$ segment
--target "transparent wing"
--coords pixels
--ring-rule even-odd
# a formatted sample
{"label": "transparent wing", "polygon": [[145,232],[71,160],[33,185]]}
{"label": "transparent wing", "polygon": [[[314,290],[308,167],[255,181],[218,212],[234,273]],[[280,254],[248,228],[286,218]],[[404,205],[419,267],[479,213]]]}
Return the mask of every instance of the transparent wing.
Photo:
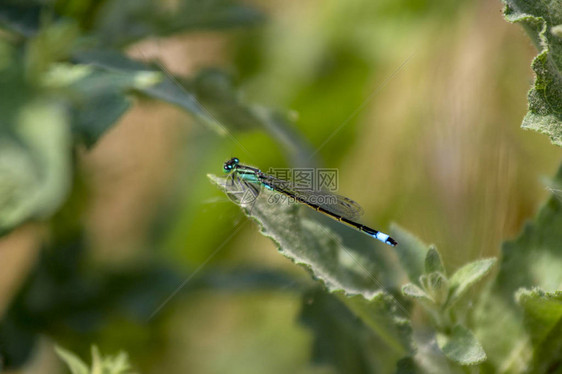
{"label": "transparent wing", "polygon": [[335,214],[353,220],[357,218],[363,214],[363,210],[359,204],[349,198],[326,191],[317,191],[296,189],[293,187],[291,182],[279,179],[269,175],[265,175],[263,180],[275,190],[290,196],[295,196],[305,201],[309,204],[322,207],[322,208]]}

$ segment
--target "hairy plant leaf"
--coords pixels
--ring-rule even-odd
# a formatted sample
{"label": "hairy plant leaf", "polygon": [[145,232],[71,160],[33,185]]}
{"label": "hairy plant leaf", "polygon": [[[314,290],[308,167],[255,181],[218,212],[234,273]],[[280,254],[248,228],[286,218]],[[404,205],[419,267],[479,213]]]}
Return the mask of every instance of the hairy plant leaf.
{"label": "hairy plant leaf", "polygon": [[[477,308],[477,333],[490,357],[496,365],[521,371],[527,364],[528,350],[526,332],[523,328],[523,315],[520,307],[516,304],[514,296],[518,289],[539,287],[547,292],[556,292],[562,282],[562,248],[560,244],[562,240],[562,196],[558,190],[552,189],[553,194],[543,206],[533,220],[526,223],[520,235],[514,240],[506,242],[502,245],[502,254],[497,277],[489,294]],[[562,166],[552,181],[552,185],[560,185],[562,181]],[[503,335],[495,333],[498,329],[505,332]]]}
{"label": "hairy plant leaf", "polygon": [[562,39],[551,30],[562,23],[562,14],[560,10],[560,3],[556,1],[514,0],[504,0],[506,4],[504,13],[508,21],[521,24],[527,32],[539,50],[539,54],[533,59],[532,66],[536,76],[533,88],[528,92],[528,112],[523,120],[522,127],[526,129],[531,129],[548,135],[554,144],[562,147],[562,78],[561,74],[562,66]]}
{"label": "hairy plant leaf", "polygon": [[389,294],[379,280],[376,264],[370,262],[368,252],[344,246],[339,237],[325,226],[299,215],[299,206],[288,202],[272,202],[267,199],[273,194],[265,191],[249,204],[244,204],[243,197],[236,188],[236,184],[228,185],[224,179],[209,175],[210,180],[240,204],[246,214],[258,222],[264,235],[271,238],[277,245],[280,253],[310,271],[314,278],[320,280],[329,291],[340,295],[342,301],[390,346],[401,356],[410,351],[409,334],[409,323],[406,317],[407,310],[401,303]]}
{"label": "hairy plant leaf", "polygon": [[435,303],[440,306],[444,304],[447,300],[448,293],[449,289],[449,281],[442,273],[438,272],[433,272],[426,275],[419,277],[423,280],[422,285],[425,289],[431,296]]}
{"label": "hairy plant leaf", "polygon": [[465,265],[456,271],[449,279],[449,287],[450,293],[448,301],[448,306],[452,305],[459,300],[466,291],[477,282],[483,278],[489,272],[496,261],[495,257],[488,259],[478,260]]}
{"label": "hairy plant leaf", "polygon": [[431,246],[426,255],[425,260],[425,273],[428,274],[434,272],[438,272],[446,276],[446,273],[441,257],[439,253],[435,247]]}
{"label": "hairy plant leaf", "polygon": [[422,289],[416,285],[411,283],[408,283],[402,287],[402,290],[403,294],[407,296],[412,298],[421,300],[429,303],[433,303],[433,299]]}
{"label": "hairy plant leaf", "polygon": [[562,364],[562,359],[559,354],[562,348],[562,291],[548,293],[538,289],[529,290],[521,289],[516,296],[518,303],[522,306],[524,313],[524,321],[525,327],[530,335],[533,348],[533,369],[529,372],[553,372],[553,368],[559,368]]}
{"label": "hairy plant leaf", "polygon": [[438,345],[446,356],[453,361],[461,365],[473,365],[481,363],[487,359],[486,355],[482,347],[472,332],[463,326],[459,325],[456,325],[449,335],[438,334],[437,339]]}
{"label": "hairy plant leaf", "polygon": [[[553,194],[542,207],[533,221],[526,223],[519,237],[514,240],[504,243],[502,250],[502,260],[496,282],[499,289],[510,302],[514,303],[513,294],[520,288],[529,288],[538,287],[548,292],[556,291],[562,283],[562,245],[562,229],[562,196],[559,191],[552,189]],[[554,185],[560,185],[562,181],[562,165],[558,171],[553,181]]]}

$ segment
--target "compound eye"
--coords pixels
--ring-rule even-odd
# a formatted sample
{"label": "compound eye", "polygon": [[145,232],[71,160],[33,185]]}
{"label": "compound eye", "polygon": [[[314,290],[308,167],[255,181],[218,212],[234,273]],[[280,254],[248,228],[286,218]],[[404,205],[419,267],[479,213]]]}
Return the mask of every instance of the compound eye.
{"label": "compound eye", "polygon": [[236,165],[237,164],[239,163],[239,159],[237,158],[233,158],[232,162],[233,161]]}

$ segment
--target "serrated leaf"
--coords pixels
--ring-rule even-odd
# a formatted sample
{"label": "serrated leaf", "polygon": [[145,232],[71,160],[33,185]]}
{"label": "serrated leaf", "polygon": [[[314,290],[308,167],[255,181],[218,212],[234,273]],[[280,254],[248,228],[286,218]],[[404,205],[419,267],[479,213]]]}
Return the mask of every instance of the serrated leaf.
{"label": "serrated leaf", "polygon": [[74,353],[59,346],[55,346],[55,350],[58,356],[65,362],[69,369],[72,374],[90,374],[90,371],[86,363],[85,363]]}
{"label": "serrated leaf", "polygon": [[[562,283],[562,248],[560,244],[562,240],[562,201],[558,195],[559,191],[552,189],[554,193],[542,207],[534,219],[526,223],[517,239],[503,243],[501,261],[498,274],[492,289],[483,302],[477,307],[476,320],[477,333],[495,365],[504,366],[513,371],[522,371],[528,364],[528,356],[531,349],[526,344],[527,334],[523,327],[523,314],[520,307],[516,304],[514,296],[517,289],[538,287],[548,292],[556,292]],[[551,183],[556,186],[562,182],[562,166]],[[503,331],[498,335],[496,331]]]}
{"label": "serrated leaf", "polygon": [[449,279],[449,286],[450,292],[447,305],[451,306],[459,300],[468,289],[485,276],[492,268],[496,261],[495,257],[494,258],[486,259],[475,261],[465,265],[456,271]]}
{"label": "serrated leaf", "polygon": [[562,39],[551,32],[552,28],[562,23],[562,13],[560,13],[560,3],[556,1],[548,2],[529,0],[504,0],[506,4],[504,14],[508,21],[521,24],[527,32],[539,50],[539,54],[533,60],[532,67],[536,75],[534,85],[528,94],[529,107],[528,112],[523,120],[522,127],[526,129],[531,129],[548,135],[554,144],[562,147],[562,86]]}
{"label": "serrated leaf", "polygon": [[425,260],[425,273],[427,274],[435,272],[439,272],[445,276],[446,272],[440,255],[436,248],[433,246],[431,246],[426,255]]}
{"label": "serrated leaf", "polygon": [[528,290],[522,289],[515,295],[518,302],[524,310],[524,321],[525,327],[530,335],[533,348],[533,369],[529,372],[552,372],[551,368],[556,368],[562,366],[562,359],[559,354],[562,348],[562,291],[548,293],[538,289]]}
{"label": "serrated leaf", "polygon": [[[369,260],[368,253],[344,246],[338,236],[326,227],[314,221],[306,219],[298,214],[299,206],[288,202],[271,202],[267,200],[272,193],[264,191],[250,205],[240,204],[246,214],[258,222],[262,234],[270,238],[277,244],[279,252],[296,263],[304,267],[331,292],[340,295],[342,301],[370,327],[391,347],[399,354],[409,351],[409,324],[405,317],[407,311],[398,301],[384,291],[384,287],[377,278],[377,272]],[[233,186],[226,184],[224,179],[209,175],[210,180],[239,203],[235,194],[239,191]]]}
{"label": "serrated leaf", "polygon": [[[513,294],[520,288],[529,288],[538,287],[548,292],[557,291],[562,283],[562,245],[562,229],[562,199],[558,195],[560,191],[553,191],[554,193],[542,207],[533,221],[526,223],[521,233],[517,239],[504,243],[502,247],[502,260],[496,282],[497,286],[504,296],[507,302],[513,304]],[[556,186],[562,182],[562,165],[553,181]]]}
{"label": "serrated leaf", "polygon": [[[352,249],[344,246],[340,238],[331,230],[315,221],[306,218],[299,214],[300,205],[288,202],[271,202],[267,200],[273,192],[263,191],[251,205],[241,205],[245,214],[257,221],[260,226],[262,234],[270,238],[277,244],[279,252],[296,263],[306,268],[332,292],[341,290],[351,294],[363,294],[367,297],[382,286],[377,278],[376,269],[370,267],[377,265],[369,263],[368,252],[360,249]],[[228,194],[234,199],[234,194],[239,193],[235,188],[227,185],[225,179],[208,174],[209,179],[223,191]]]}
{"label": "serrated leaf", "polygon": [[486,354],[481,345],[471,331],[460,325],[456,325],[449,335],[438,334],[437,339],[438,344],[443,353],[451,360],[461,365],[474,365],[482,363],[487,359]]}
{"label": "serrated leaf", "polygon": [[416,237],[404,229],[394,223],[391,227],[391,231],[392,235],[400,244],[394,248],[396,253],[403,268],[412,282],[417,281],[424,272],[424,262],[429,246],[424,243]]}

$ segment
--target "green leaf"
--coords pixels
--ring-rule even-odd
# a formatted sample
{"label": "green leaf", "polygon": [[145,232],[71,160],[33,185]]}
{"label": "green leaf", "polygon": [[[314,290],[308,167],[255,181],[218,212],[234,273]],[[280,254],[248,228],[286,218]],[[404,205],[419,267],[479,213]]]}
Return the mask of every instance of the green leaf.
{"label": "green leaf", "polygon": [[439,272],[434,272],[429,274],[423,275],[420,278],[420,282],[425,290],[431,297],[437,305],[441,306],[446,302],[449,290],[449,282],[443,274]]}
{"label": "green leaf", "polygon": [[399,226],[394,223],[391,227],[392,236],[399,242],[399,245],[394,248],[396,253],[403,268],[412,282],[417,281],[424,272],[424,263],[428,250],[428,246],[416,237]]}
{"label": "green leaf", "polygon": [[[562,200],[556,194],[560,192],[555,192],[541,209],[533,221],[526,224],[518,238],[503,244],[502,251],[502,260],[496,282],[496,286],[508,303],[514,304],[513,294],[520,288],[528,288],[539,287],[547,292],[556,291],[562,283],[562,245],[562,229]],[[553,180],[553,185],[560,185],[562,181],[562,165]]]}
{"label": "green leaf", "polygon": [[446,273],[440,254],[434,246],[431,246],[427,252],[425,259],[425,273],[427,274],[435,272],[438,272],[446,276]]}
{"label": "green leaf", "polygon": [[[300,205],[287,202],[280,202],[268,201],[273,192],[263,191],[256,200],[249,204],[241,204],[245,214],[257,221],[260,226],[262,234],[272,239],[277,245],[280,253],[294,262],[306,268],[331,291],[344,291],[351,294],[363,294],[368,297],[375,290],[380,289],[382,285],[377,277],[378,265],[369,261],[369,251],[345,247],[339,237],[331,230],[315,221],[306,218],[299,214]],[[232,186],[226,184],[226,180],[212,175],[208,175],[211,181],[240,205],[237,195],[236,184]]]}
{"label": "green leaf", "polygon": [[529,35],[540,52],[532,61],[532,67],[536,75],[534,85],[528,94],[529,108],[522,124],[523,128],[537,131],[549,136],[552,142],[558,146],[562,146],[562,90],[562,39],[551,32],[552,28],[562,23],[562,15],[559,2],[555,1],[548,2],[531,0],[504,0],[506,4],[504,12],[505,16],[508,21],[521,24]]}
{"label": "green leaf", "polygon": [[69,369],[72,374],[90,374],[90,371],[86,363],[83,362],[77,355],[72,352],[65,349],[59,346],[55,346],[55,350],[57,354],[67,365]]}
{"label": "green leaf", "polygon": [[74,47],[75,47],[79,34],[78,26],[72,22],[60,22],[41,28],[26,44],[26,49],[25,64],[27,77],[34,81],[38,81],[45,72],[50,68],[51,64],[69,58]]}
{"label": "green leaf", "polygon": [[58,208],[65,198],[69,188],[71,167],[70,162],[70,132],[66,115],[59,104],[41,100],[37,100],[19,108],[19,116],[11,131],[3,130],[0,134],[0,189],[2,193],[0,201],[0,230],[5,231],[29,219],[41,219],[49,216]]}
{"label": "green leaf", "polygon": [[180,0],[172,4],[149,0],[113,1],[105,2],[98,13],[94,24],[95,32],[102,45],[121,46],[149,37],[160,37],[180,32],[208,29],[219,29],[252,25],[262,21],[263,17],[260,12],[249,6],[237,3],[231,0],[208,0],[203,2],[198,0]]}
{"label": "green leaf", "polygon": [[337,296],[325,292],[319,289],[315,289],[305,293],[303,297],[302,309],[298,320],[314,332],[314,341],[312,351],[313,360],[314,364],[332,365],[338,372],[349,373],[390,372],[394,363],[391,357],[399,358],[398,354],[383,341],[360,319],[355,316]]}
{"label": "green leaf", "polygon": [[409,323],[405,318],[407,311],[396,299],[388,294],[379,280],[377,263],[369,259],[370,252],[344,246],[338,236],[326,227],[312,220],[307,219],[298,214],[300,206],[286,202],[276,202],[267,200],[274,192],[263,191],[251,204],[244,204],[235,184],[231,185],[227,184],[225,179],[209,175],[210,180],[226,193],[243,208],[245,214],[257,221],[261,228],[261,233],[270,238],[276,243],[281,254],[310,271],[314,278],[320,280],[329,291],[340,296],[341,300],[398,354],[402,355],[410,350],[409,333]]}
{"label": "green leaf", "polygon": [[419,300],[425,301],[429,303],[434,303],[433,299],[422,289],[416,285],[411,283],[408,283],[402,287],[402,293],[406,296],[416,299],[421,299]]}
{"label": "green leaf", "polygon": [[108,356],[102,356],[98,350],[97,346],[93,345],[91,349],[92,355],[92,365],[91,374],[133,374],[130,370],[131,367],[127,353],[120,351],[114,356],[106,355]]}
{"label": "green leaf", "polygon": [[517,292],[516,298],[518,302],[524,310],[524,321],[525,327],[530,335],[533,348],[533,369],[529,372],[551,372],[553,368],[559,368],[562,363],[560,352],[562,348],[562,291],[548,293],[538,289],[528,290],[522,289]]}
{"label": "green leaf", "polygon": [[[125,95],[133,89],[146,89],[157,84],[161,80],[161,76],[156,72],[145,71],[141,70],[137,71],[118,72],[106,71],[98,69],[91,69],[88,73],[74,82],[69,87],[75,96],[71,99],[73,104],[71,112],[73,130],[77,137],[89,147],[95,144],[100,137],[105,134],[130,107],[132,101]],[[76,71],[84,66],[76,65],[60,70]]]}
{"label": "green leaf", "polygon": [[92,360],[92,367],[90,368],[76,355],[73,353],[60,347],[56,346],[55,350],[59,356],[68,366],[72,374],[131,374],[128,356],[125,352],[120,352],[114,356],[102,356],[97,348],[94,344],[91,348]]}
{"label": "green leaf", "polygon": [[288,153],[293,165],[300,166],[309,166],[314,160],[310,146],[306,143],[287,119],[271,110],[246,103],[235,88],[231,78],[217,70],[204,70],[192,79],[183,79],[173,76],[162,67],[147,66],[116,51],[106,50],[89,50],[75,53],[76,60],[84,64],[114,73],[121,73],[126,76],[139,72],[153,72],[159,74],[160,80],[158,84],[134,87],[136,92],[154,99],[161,100],[177,106],[193,115],[196,119],[219,135],[233,137],[231,132],[244,131],[260,128],[277,140]]}
{"label": "green leaf", "polygon": [[494,258],[486,259],[475,261],[465,265],[456,271],[449,279],[450,285],[450,293],[447,306],[451,306],[459,300],[468,289],[485,276],[489,272],[496,261],[495,257]]}
{"label": "green leaf", "polygon": [[461,365],[473,365],[482,363],[487,359],[486,355],[482,347],[470,330],[460,325],[456,325],[449,335],[442,334],[438,334],[437,339],[438,344],[443,353],[451,360]]}
{"label": "green leaf", "polygon": [[[532,221],[526,223],[520,235],[514,240],[506,242],[502,245],[502,253],[499,271],[492,288],[489,293],[477,307],[475,315],[477,334],[495,365],[505,367],[513,371],[521,371],[528,365],[526,353],[530,351],[526,342],[527,334],[523,327],[523,314],[520,307],[516,304],[514,296],[517,289],[538,287],[548,292],[556,292],[562,282],[562,248],[560,244],[562,240],[562,200],[554,193],[543,206]],[[551,183],[556,186],[562,183],[562,166]],[[502,334],[495,333],[502,330]]]}

